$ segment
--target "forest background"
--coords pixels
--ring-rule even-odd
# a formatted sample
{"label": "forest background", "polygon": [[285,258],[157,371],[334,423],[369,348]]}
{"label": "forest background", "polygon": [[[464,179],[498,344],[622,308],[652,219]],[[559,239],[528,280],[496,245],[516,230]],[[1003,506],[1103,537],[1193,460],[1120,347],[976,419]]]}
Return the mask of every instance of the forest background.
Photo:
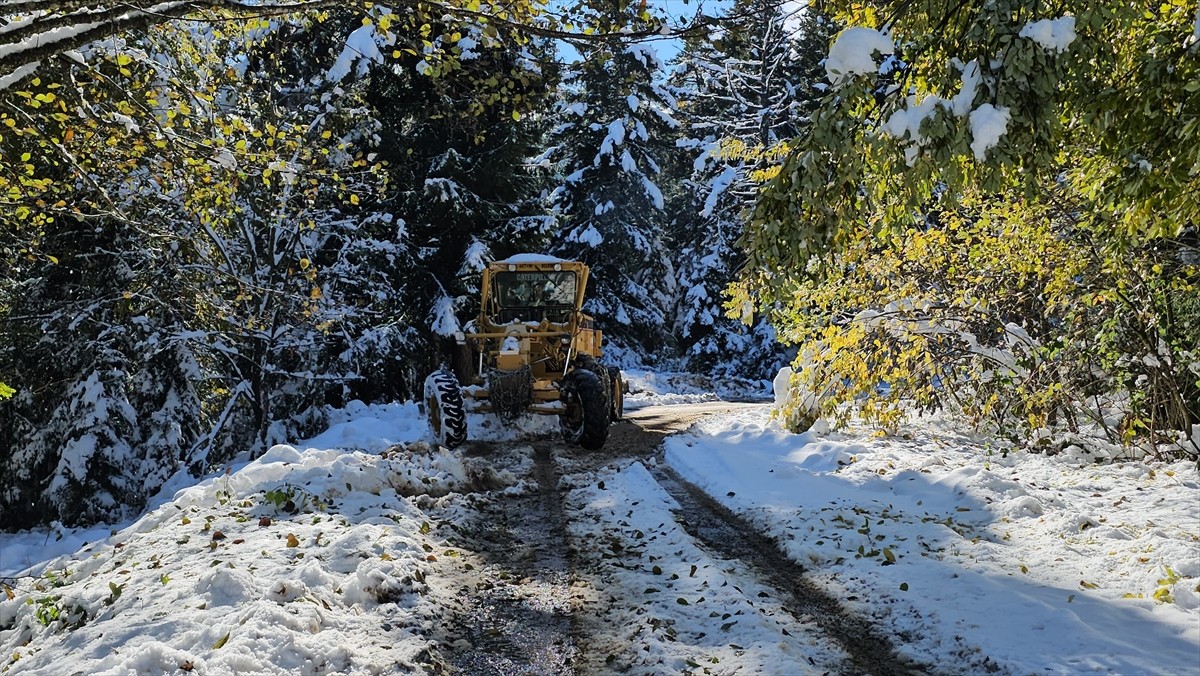
{"label": "forest background", "polygon": [[[529,0],[369,3],[323,0],[282,5],[218,0],[106,3],[23,1],[6,4],[0,19],[0,504],[5,528],[112,520],[135,510],[178,470],[200,475],[242,452],[319,432],[331,406],[411,398],[478,297],[478,274],[485,262],[528,250],[584,261],[593,268],[588,311],[601,319],[612,361],[767,379],[791,361],[790,402],[780,413],[792,429],[856,414],[894,431],[912,408],[947,408],[978,427],[1046,452],[1077,443],[1103,457],[1200,456],[1200,303],[1196,222],[1200,208],[1200,8],[1178,0],[1147,8],[1114,1],[943,3],[744,0],[665,14],[643,2],[584,0],[560,8]],[[683,46],[669,64],[657,58],[653,42],[668,36]],[[568,64],[556,55],[565,39],[579,56]]]}

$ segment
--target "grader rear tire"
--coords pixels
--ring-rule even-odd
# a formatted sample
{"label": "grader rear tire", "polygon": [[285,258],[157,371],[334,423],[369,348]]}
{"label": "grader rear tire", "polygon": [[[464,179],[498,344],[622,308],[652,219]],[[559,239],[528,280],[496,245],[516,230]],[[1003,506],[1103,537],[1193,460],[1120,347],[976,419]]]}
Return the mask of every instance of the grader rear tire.
{"label": "grader rear tire", "polygon": [[467,426],[465,410],[457,378],[449,370],[439,370],[429,375],[425,381],[424,398],[428,422],[435,442],[448,448],[455,448],[467,440]]}
{"label": "grader rear tire", "polygon": [[609,375],[610,391],[609,389],[610,415],[611,422],[617,422],[623,419],[624,404],[623,397],[625,384],[620,369],[614,366],[608,366],[607,369]]}
{"label": "grader rear tire", "polygon": [[610,421],[607,397],[600,379],[591,371],[584,369],[575,369],[566,375],[560,386],[560,395],[566,411],[560,418],[560,427],[564,440],[568,443],[577,444],[586,450],[598,450],[603,446],[607,438]]}

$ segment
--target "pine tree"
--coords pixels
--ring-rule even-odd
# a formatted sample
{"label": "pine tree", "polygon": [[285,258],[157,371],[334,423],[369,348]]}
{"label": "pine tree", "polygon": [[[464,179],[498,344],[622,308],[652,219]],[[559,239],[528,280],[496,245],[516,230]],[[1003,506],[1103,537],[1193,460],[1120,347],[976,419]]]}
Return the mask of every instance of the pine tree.
{"label": "pine tree", "polygon": [[598,318],[607,338],[646,357],[661,352],[670,345],[669,313],[673,294],[673,270],[666,243],[665,193],[659,185],[661,169],[673,149],[673,137],[678,127],[675,98],[655,80],[661,76],[663,65],[649,45],[600,45],[584,51],[565,85],[549,156],[555,160],[564,179],[551,195],[551,204],[559,220],[560,238],[552,253],[564,258],[581,260],[591,266],[590,289],[586,310]]}
{"label": "pine tree", "polygon": [[[474,43],[457,70],[433,79],[420,73],[427,64],[416,55],[401,59],[401,67],[372,69],[368,99],[381,126],[376,153],[386,163],[394,190],[378,207],[393,215],[403,232],[402,245],[413,262],[403,280],[410,293],[395,300],[421,314],[412,320],[423,346],[410,362],[418,379],[437,365],[439,340],[461,329],[459,317],[468,315],[478,302],[478,276],[488,259],[543,245],[546,230],[536,216],[545,173],[531,162],[542,144],[544,99],[553,91],[552,45],[544,41],[533,41],[526,45],[509,44],[484,47]],[[500,96],[480,92],[476,83],[502,74],[511,78]],[[467,26],[459,31],[468,37],[479,28]]]}
{"label": "pine tree", "polygon": [[819,65],[830,30],[827,22],[809,8],[801,12],[773,0],[737,0],[719,24],[720,30],[705,38],[688,41],[670,81],[682,102],[690,132],[679,144],[693,153],[690,177],[674,211],[679,214],[672,231],[679,244],[678,270],[680,311],[673,327],[693,369],[708,371],[716,367],[766,378],[790,357],[776,342],[773,329],[761,318],[748,327],[726,316],[724,292],[744,259],[737,249],[748,209],[754,204],[760,183],[769,176],[788,140],[800,130],[818,95]]}

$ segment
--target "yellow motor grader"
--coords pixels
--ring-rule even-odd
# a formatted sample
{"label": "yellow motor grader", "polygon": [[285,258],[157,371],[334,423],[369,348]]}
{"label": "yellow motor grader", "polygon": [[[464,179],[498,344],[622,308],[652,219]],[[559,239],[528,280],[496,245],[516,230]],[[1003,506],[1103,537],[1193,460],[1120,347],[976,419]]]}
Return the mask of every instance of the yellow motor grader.
{"label": "yellow motor grader", "polygon": [[466,325],[466,331],[457,333],[451,362],[427,377],[424,389],[424,405],[435,440],[446,447],[456,447],[468,439],[466,412],[491,412],[507,422],[524,413],[558,415],[564,440],[590,450],[602,448],[611,422],[622,418],[624,385],[619,368],[600,365],[602,332],[595,327],[593,318],[581,312],[590,269],[584,264],[542,255],[524,254],[488,264],[483,272],[481,309],[478,318]]}

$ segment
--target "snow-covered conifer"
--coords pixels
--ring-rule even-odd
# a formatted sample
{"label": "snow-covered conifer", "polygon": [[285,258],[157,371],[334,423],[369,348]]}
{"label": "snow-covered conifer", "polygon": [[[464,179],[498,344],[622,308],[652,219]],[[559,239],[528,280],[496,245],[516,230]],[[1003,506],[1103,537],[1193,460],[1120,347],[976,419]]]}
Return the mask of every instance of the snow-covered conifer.
{"label": "snow-covered conifer", "polygon": [[567,79],[550,153],[564,178],[550,196],[561,234],[553,252],[561,257],[582,260],[592,268],[587,310],[598,318],[607,337],[646,355],[670,345],[671,302],[673,294],[673,266],[666,244],[666,204],[660,176],[679,126],[676,100],[660,82],[664,66],[649,43],[597,45],[585,51]]}
{"label": "snow-covered conifer", "polygon": [[760,317],[748,327],[726,315],[724,291],[744,259],[737,249],[748,207],[753,205],[760,183],[768,177],[786,149],[786,143],[806,122],[805,116],[819,92],[821,48],[829,33],[829,26],[816,12],[773,0],[738,0],[707,37],[688,41],[672,73],[671,86],[684,104],[688,129],[678,145],[690,154],[690,176],[684,180],[689,189],[681,191],[672,233],[679,246],[677,265],[679,311],[672,325],[692,368],[704,370],[719,367],[767,378],[789,357],[775,342],[774,330]]}

